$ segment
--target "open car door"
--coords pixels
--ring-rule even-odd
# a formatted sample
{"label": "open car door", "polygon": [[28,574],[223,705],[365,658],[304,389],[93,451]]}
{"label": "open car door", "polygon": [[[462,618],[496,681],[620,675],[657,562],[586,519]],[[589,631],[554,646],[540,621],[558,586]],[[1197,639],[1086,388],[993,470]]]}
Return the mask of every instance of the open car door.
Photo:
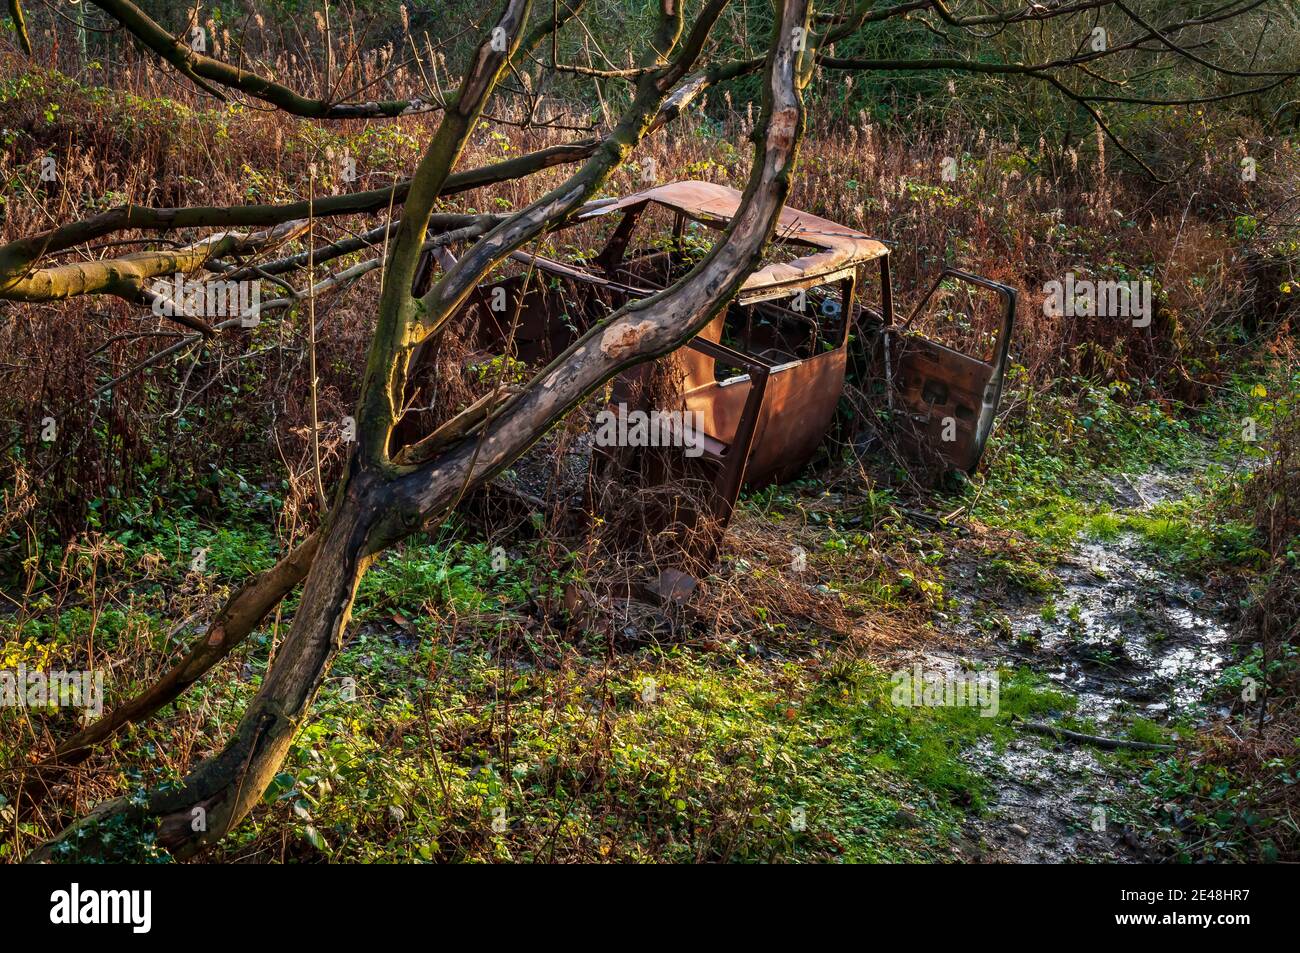
{"label": "open car door", "polygon": [[[904,325],[890,326],[887,317],[876,338],[872,362],[900,445],[922,463],[939,463],[944,470],[975,471],[997,413],[1007,366],[1017,298],[1014,288],[965,272],[946,267]],[[993,334],[966,346],[973,354],[939,342],[912,330],[916,318],[934,304],[939,292],[949,320],[968,327],[981,325],[974,312],[991,304],[999,305]],[[992,292],[998,299],[975,301],[976,292]]]}

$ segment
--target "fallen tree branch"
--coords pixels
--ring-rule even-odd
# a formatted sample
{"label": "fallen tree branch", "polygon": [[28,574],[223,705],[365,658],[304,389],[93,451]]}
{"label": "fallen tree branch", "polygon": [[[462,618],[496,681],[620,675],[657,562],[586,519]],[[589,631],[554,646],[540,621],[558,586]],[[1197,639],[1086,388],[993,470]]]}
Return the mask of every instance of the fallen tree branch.
{"label": "fallen tree branch", "polygon": [[[349,102],[333,102],[328,99],[305,97],[285,85],[193,50],[129,0],[90,0],[143,44],[205,91],[224,101],[225,97],[207,81],[241,92],[270,104],[291,115],[320,119],[371,119],[412,115],[443,110],[449,105],[456,105],[459,91],[444,97],[437,89],[429,101],[419,99]],[[559,14],[538,24],[522,42],[522,52],[531,51],[553,32],[559,29],[582,9],[586,0],[578,0]],[[17,9],[18,0],[10,0],[11,9]]]}
{"label": "fallen tree branch", "polygon": [[1106,750],[1131,750],[1171,752],[1178,749],[1173,745],[1113,738],[1077,732],[1040,722],[1017,720],[1014,724],[1018,728],[1029,733],[1056,738],[1057,740],[1089,745]]}
{"label": "fallen tree branch", "polygon": [[[231,265],[217,268],[233,280],[261,275],[278,275],[310,265],[314,266],[382,243],[400,225],[400,220],[384,224],[361,234],[326,245],[262,264],[256,268]],[[427,229],[440,233],[426,241],[426,246],[451,243],[480,235],[504,219],[502,215],[484,213],[475,215],[437,214],[430,217]]]}
{"label": "fallen tree branch", "polygon": [[[225,227],[270,227],[305,218],[310,211],[316,218],[379,212],[404,203],[412,183],[405,180],[384,188],[326,197],[309,204],[307,200],[271,205],[206,206],[159,208],[127,205],[0,246],[0,298],[7,297],[7,291],[15,282],[21,282],[32,265],[44,256],[63,251],[115,232],[134,229],[165,231],[186,228]],[[447,176],[439,191],[439,198],[486,186],[523,177],[555,166],[581,161],[595,153],[603,140],[593,139],[551,146],[521,156]]]}
{"label": "fallen tree branch", "polygon": [[[264,231],[249,233],[227,232],[214,235],[179,249],[138,252],[119,257],[67,264],[36,270],[0,288],[0,299],[31,302],[55,301],[88,294],[111,294],[133,301],[150,301],[148,282],[166,276],[190,273],[204,267],[212,258],[248,253],[273,247],[300,235],[307,227],[305,221],[290,221]],[[164,316],[180,318],[178,314],[170,314],[164,309]],[[198,329],[210,334],[211,329],[205,326]],[[181,321],[192,327],[194,322]]]}

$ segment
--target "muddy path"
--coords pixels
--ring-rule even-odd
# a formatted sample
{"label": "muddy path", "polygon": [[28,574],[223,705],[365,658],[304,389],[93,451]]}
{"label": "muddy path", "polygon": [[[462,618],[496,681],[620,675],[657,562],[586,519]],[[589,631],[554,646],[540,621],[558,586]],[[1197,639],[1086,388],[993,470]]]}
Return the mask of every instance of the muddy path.
{"label": "muddy path", "polygon": [[[1080,539],[1051,570],[1055,591],[1027,593],[997,576],[986,561],[957,554],[946,568],[948,587],[962,607],[947,627],[960,651],[926,653],[926,666],[950,669],[971,664],[1032,669],[1078,701],[1072,717],[1086,721],[1090,733],[1119,738],[1136,718],[1166,726],[1206,717],[1200,701],[1230,656],[1229,603],[1204,591],[1196,581],[1161,566],[1158,553],[1134,533],[1120,533],[1109,539]],[[1141,836],[1144,805],[1136,784],[1141,772],[1129,761],[1087,746],[1020,732],[1000,751],[989,742],[968,754],[969,763],[986,778],[991,793],[985,813],[966,824],[968,860],[995,862],[1142,862],[1154,859]],[[1100,490],[1116,513],[1146,511],[1162,500],[1179,498],[1192,490],[1196,470],[1116,478]]]}

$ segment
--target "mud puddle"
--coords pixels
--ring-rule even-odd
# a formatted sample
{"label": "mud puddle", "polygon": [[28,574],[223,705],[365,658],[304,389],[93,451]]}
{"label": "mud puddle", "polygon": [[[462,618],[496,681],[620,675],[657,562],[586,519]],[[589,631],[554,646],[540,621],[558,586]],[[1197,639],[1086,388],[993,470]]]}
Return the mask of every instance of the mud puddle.
{"label": "mud puddle", "polygon": [[[951,628],[976,650],[963,663],[1034,670],[1077,700],[1074,717],[1087,721],[1089,734],[1122,738],[1136,718],[1166,726],[1205,717],[1199,701],[1229,658],[1228,604],[1207,594],[1193,581],[1161,567],[1158,553],[1136,534],[1122,533],[1108,539],[1082,539],[1053,570],[1055,592],[1026,595],[996,579],[988,563],[956,561],[948,569],[949,588],[958,595],[963,609]],[[1020,732],[1001,752],[988,743],[969,753],[969,762],[989,780],[988,810],[967,825],[966,836],[981,847],[968,851],[968,859],[998,862],[1139,862],[1151,859],[1129,820],[1138,803],[1137,770],[1112,753]],[[1136,478],[1115,478],[1106,494],[1117,512],[1141,511],[1191,491],[1193,473],[1155,473]],[[955,655],[927,654],[926,664],[942,670],[957,663]]]}

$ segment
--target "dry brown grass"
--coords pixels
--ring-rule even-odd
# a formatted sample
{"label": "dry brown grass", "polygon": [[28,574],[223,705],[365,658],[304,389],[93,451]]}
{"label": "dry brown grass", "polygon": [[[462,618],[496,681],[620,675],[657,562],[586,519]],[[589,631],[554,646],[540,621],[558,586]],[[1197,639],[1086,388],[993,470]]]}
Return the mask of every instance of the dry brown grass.
{"label": "dry brown grass", "polygon": [[[1278,259],[1265,253],[1236,260],[1224,207],[1267,209],[1277,204],[1295,179],[1296,154],[1240,125],[1222,131],[1218,160],[1209,160],[1164,189],[1101,167],[1094,152],[997,141],[987,130],[965,126],[905,133],[860,120],[834,129],[813,121],[791,203],[895,242],[893,265],[897,309],[904,316],[940,267],[951,263],[1024,289],[1014,353],[1034,385],[1077,376],[1148,381],[1149,396],[1196,402],[1218,381],[1226,328],[1279,312]],[[118,300],[77,300],[54,306],[1,305],[7,317],[0,324],[0,403],[31,479],[41,487],[39,516],[66,537],[86,527],[89,502],[115,492],[125,499],[162,482],[189,490],[200,503],[222,477],[213,470],[236,460],[251,482],[289,482],[293,507],[310,516],[305,318],[292,314],[253,335],[238,331],[135,376],[97,397],[99,387],[173,340],[166,324]],[[0,173],[8,182],[2,238],[9,239],[123,202],[169,205],[287,201],[305,196],[315,161],[319,193],[380,187],[407,174],[438,118],[433,114],[384,122],[315,124],[267,110],[224,107],[130,54],[122,54],[110,90],[84,88],[45,68],[30,71],[35,87],[0,104],[0,126],[13,131],[0,152]],[[745,178],[753,109],[734,109],[725,93],[706,104],[707,122],[693,116],[647,142],[606,187],[613,195],[639,188],[645,160],[653,159],[660,180],[697,177],[739,185]],[[329,441],[354,403],[380,277],[373,273],[346,292],[319,302],[320,415]],[[1153,277],[1165,296],[1152,327],[1143,331],[1115,319],[1047,319],[1039,306],[1042,284],[1067,272]],[[476,166],[580,136],[564,128],[484,124],[460,164]],[[345,45],[337,60],[378,95],[416,95],[424,79],[407,68],[390,69],[393,51],[360,57]],[[568,173],[560,168],[483,193],[468,193],[446,203],[448,209],[494,211],[521,206]],[[1174,112],[1147,135],[1169,165],[1214,137],[1206,119]],[[263,54],[284,81],[313,89],[317,71],[271,42]],[[964,330],[921,322],[922,330],[959,346],[973,346],[990,331],[991,313]],[[318,242],[375,226],[379,217],[321,222]],[[1261,158],[1261,180],[1249,187],[1238,179],[1236,161],[1246,145]],[[106,255],[159,236],[124,234],[79,254]],[[562,126],[582,126],[582,115],[557,101],[541,114]],[[63,177],[57,185],[38,181],[40,158],[56,154]],[[39,421],[48,414],[59,421],[60,439],[53,447],[41,445]],[[338,182],[337,164],[345,152],[357,160],[357,182]],[[959,181],[942,182],[942,160],[959,157]],[[27,70],[27,62],[6,56],[0,66],[7,76]],[[588,240],[577,232],[557,239],[560,252]]]}

